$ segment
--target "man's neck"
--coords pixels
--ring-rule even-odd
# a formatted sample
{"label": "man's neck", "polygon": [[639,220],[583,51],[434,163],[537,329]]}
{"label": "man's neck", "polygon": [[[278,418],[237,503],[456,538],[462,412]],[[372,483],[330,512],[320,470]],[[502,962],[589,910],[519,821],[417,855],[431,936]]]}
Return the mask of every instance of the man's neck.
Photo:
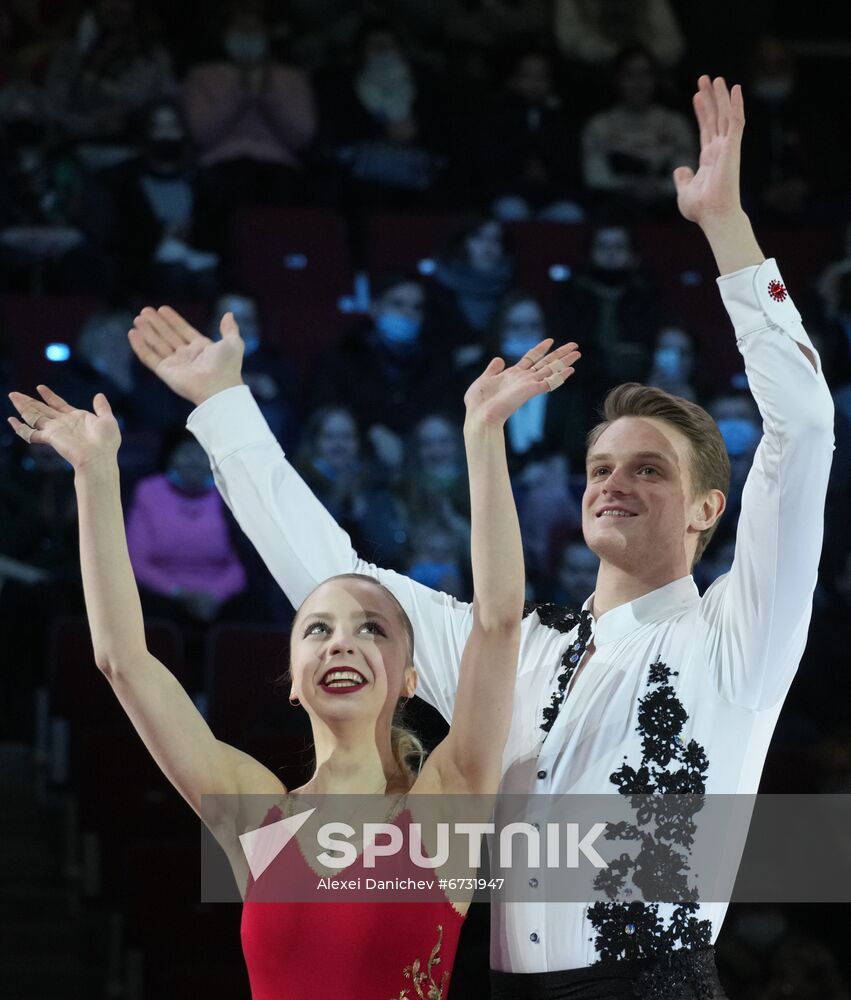
{"label": "man's neck", "polygon": [[637,599],[689,574],[688,568],[683,567],[649,568],[644,572],[633,569],[625,569],[601,560],[596,586],[591,607],[593,618],[598,619],[607,612]]}

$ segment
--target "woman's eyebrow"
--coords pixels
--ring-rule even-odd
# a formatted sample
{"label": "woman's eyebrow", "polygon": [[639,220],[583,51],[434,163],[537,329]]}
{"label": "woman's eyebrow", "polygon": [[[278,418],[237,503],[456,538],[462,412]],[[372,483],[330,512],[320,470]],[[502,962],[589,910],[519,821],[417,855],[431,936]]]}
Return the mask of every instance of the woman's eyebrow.
{"label": "woman's eyebrow", "polygon": [[[351,620],[375,618],[379,618],[386,621],[387,619],[385,615],[377,611],[366,610],[358,612],[354,612],[350,615]],[[331,612],[313,612],[303,617],[305,621],[314,618],[319,618],[327,620],[335,617]]]}

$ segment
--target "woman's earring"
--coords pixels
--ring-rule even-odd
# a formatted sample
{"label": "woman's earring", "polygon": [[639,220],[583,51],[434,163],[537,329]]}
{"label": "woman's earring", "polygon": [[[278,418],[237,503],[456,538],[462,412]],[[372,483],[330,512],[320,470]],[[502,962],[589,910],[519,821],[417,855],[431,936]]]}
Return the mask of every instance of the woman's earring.
{"label": "woman's earring", "polygon": [[289,701],[290,705],[294,707],[300,706],[300,702],[298,697],[294,697],[290,696]]}

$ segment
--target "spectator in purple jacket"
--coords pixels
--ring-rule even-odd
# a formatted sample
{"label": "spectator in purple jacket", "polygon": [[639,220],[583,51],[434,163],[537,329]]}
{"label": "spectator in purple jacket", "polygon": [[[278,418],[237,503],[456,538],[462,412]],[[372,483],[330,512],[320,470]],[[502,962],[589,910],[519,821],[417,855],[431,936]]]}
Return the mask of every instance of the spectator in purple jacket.
{"label": "spectator in purple jacket", "polygon": [[169,444],[165,472],[142,479],[137,488],[127,518],[128,547],[135,575],[145,601],[159,613],[171,611],[178,617],[209,623],[220,616],[225,604],[242,593],[247,587],[246,573],[232,539],[223,503],[216,489],[204,451],[189,433],[182,430]]}

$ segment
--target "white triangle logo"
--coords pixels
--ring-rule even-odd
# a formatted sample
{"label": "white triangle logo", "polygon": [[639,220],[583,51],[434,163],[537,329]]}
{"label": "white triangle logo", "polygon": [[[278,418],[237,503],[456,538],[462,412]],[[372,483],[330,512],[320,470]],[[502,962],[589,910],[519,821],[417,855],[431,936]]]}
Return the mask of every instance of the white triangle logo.
{"label": "white triangle logo", "polygon": [[249,865],[252,876],[255,882],[306,821],[316,810],[312,808],[306,811],[240,835],[239,840]]}

